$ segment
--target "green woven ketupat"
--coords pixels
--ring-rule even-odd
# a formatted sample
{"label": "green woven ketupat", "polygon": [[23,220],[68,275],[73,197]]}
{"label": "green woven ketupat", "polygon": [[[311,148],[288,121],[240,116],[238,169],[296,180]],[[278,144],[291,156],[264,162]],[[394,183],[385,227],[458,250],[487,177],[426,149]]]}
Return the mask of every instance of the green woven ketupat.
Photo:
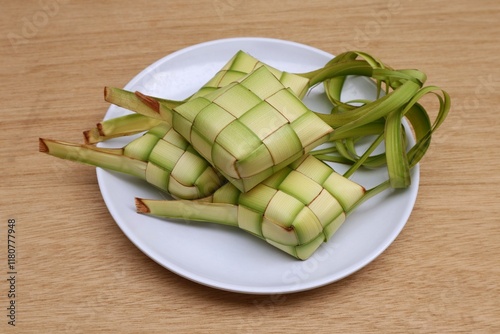
{"label": "green woven ketupat", "polygon": [[164,122],[152,128],[143,135],[121,148],[101,148],[89,145],[81,145],[45,139],[40,139],[40,151],[44,152],[57,157],[103,168],[131,175],[139,178],[179,199],[199,199],[210,195],[227,181],[204,159],[194,150],[190,143],[173,130],[172,126]]}
{"label": "green woven ketupat", "polygon": [[345,211],[364,195],[363,187],[343,177],[317,159],[308,155],[305,159],[300,159],[275,174],[248,192],[240,195],[238,201],[238,227],[261,237],[274,246],[300,259],[306,259],[324,242],[329,239],[345,220]]}
{"label": "green woven ketupat", "polygon": [[249,191],[241,192],[233,185],[229,183],[216,190],[212,196],[203,200],[193,201],[172,201],[137,199],[138,212],[164,217],[206,221],[236,226],[266,241],[270,244],[299,259],[308,259],[318,247],[329,239],[346,219],[346,213],[365,195],[365,189],[358,184],[345,178],[321,161],[310,155],[306,155],[285,167]]}
{"label": "green woven ketupat", "polygon": [[197,154],[193,147],[168,124],[164,123],[155,127],[139,138],[128,144],[124,149],[124,153],[128,156],[148,163],[145,170],[144,178],[147,182],[171,194],[176,198],[191,199],[195,199],[207,196],[217,189],[226,182],[221,175],[215,171],[209,163]]}
{"label": "green woven ketupat", "polygon": [[167,116],[172,123],[174,129],[190,142],[196,150],[241,191],[247,191],[265,179],[327,140],[328,136],[332,129],[304,105],[300,99],[290,89],[285,87],[273,73],[265,66],[261,66],[238,82],[234,82],[215,90],[203,96],[196,97],[183,104],[172,109],[172,114]]}

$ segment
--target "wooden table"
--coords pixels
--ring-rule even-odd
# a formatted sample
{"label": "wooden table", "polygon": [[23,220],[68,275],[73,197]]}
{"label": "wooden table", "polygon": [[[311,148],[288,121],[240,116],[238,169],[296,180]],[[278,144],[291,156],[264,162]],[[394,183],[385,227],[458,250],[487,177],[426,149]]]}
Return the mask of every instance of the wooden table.
{"label": "wooden table", "polygon": [[[2,332],[87,333],[174,333],[331,332],[364,333],[389,332],[412,333],[439,332],[500,333],[500,211],[499,136],[500,74],[500,6],[497,0],[459,1],[380,1],[253,1],[231,0],[191,1],[126,1],[26,0],[1,3],[0,75],[2,144],[0,149],[2,173],[0,235],[0,326]],[[151,260],[130,242],[113,220],[99,192],[95,169],[52,158],[38,152],[38,136],[81,142],[81,131],[101,120],[109,106],[102,99],[103,85],[122,87],[149,64],[181,48],[209,40],[246,36],[268,37],[296,41],[336,54],[351,48],[370,52],[396,68],[419,68],[428,75],[428,83],[447,89],[453,100],[452,112],[436,134],[430,150],[421,165],[421,181],[416,205],[405,228],[392,245],[372,263],[341,281],[310,291],[279,296],[237,294],[206,287],[178,276]],[[9,222],[15,222],[15,279],[9,283],[8,252]],[[15,302],[15,328],[8,324],[11,301]],[[15,297],[7,297],[10,289],[15,288]]]}

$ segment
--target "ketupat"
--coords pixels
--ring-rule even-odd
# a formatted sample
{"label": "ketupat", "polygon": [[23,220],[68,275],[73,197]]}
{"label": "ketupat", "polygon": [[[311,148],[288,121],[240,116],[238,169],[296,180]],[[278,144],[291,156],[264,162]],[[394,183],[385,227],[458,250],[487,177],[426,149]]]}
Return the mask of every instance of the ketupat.
{"label": "ketupat", "polygon": [[135,176],[164,191],[176,198],[185,199],[195,199],[205,197],[212,193],[227,181],[200,156],[185,139],[175,132],[169,124],[164,122],[157,125],[138,138],[130,142],[122,148],[101,148],[89,145],[74,144],[39,138],[39,151],[64,159],[91,165]]}
{"label": "ketupat", "polygon": [[140,213],[169,218],[177,218],[200,221],[205,221],[238,227],[266,241],[270,244],[299,259],[304,260],[311,256],[318,247],[329,239],[345,220],[346,216],[363,197],[366,191],[362,186],[341,176],[323,162],[310,155],[306,155],[277,172],[270,177],[247,192],[242,192],[230,183],[224,185],[207,198],[195,201],[136,199],[137,211]]}
{"label": "ketupat", "polygon": [[205,95],[194,98],[174,108],[170,108],[163,104],[145,97],[145,102],[152,101],[153,106],[158,105],[158,117],[171,124],[175,130],[191,143],[196,150],[226,178],[242,191],[248,191],[266,178],[326,141],[333,129],[307,108],[299,98],[289,89],[284,86],[265,66],[261,66],[242,79],[217,89]]}

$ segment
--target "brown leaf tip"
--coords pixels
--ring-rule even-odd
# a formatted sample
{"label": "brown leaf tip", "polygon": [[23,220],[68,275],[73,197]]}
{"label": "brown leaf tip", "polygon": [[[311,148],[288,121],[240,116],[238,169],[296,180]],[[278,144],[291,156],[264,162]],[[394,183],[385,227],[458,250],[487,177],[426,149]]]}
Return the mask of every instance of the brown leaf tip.
{"label": "brown leaf tip", "polygon": [[105,86],[104,89],[104,100],[107,101],[107,97],[108,97],[110,91],[109,87]]}
{"label": "brown leaf tip", "polygon": [[143,103],[158,113],[159,113],[160,107],[160,106],[159,102],[155,99],[149,96],[145,95],[138,91],[136,91],[135,94],[140,100]]}
{"label": "brown leaf tip", "polygon": [[45,140],[41,138],[39,138],[39,152],[41,152],[45,153],[49,152],[49,149],[45,142]]}
{"label": "brown leaf tip", "polygon": [[90,130],[85,130],[84,132],[83,130],[83,135],[85,144],[91,144],[90,139]]}
{"label": "brown leaf tip", "polygon": [[96,124],[96,127],[100,136],[106,136],[105,132],[104,131],[103,126],[101,122],[100,122]]}
{"label": "brown leaf tip", "polygon": [[137,212],[139,213],[143,213],[145,214],[150,213],[150,211],[148,207],[143,201],[143,200],[139,198],[135,198],[135,203]]}

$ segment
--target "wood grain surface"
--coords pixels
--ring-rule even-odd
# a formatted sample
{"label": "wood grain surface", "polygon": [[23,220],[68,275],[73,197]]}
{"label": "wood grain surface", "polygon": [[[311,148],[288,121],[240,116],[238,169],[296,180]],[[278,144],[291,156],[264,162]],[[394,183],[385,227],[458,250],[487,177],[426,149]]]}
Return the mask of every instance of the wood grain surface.
{"label": "wood grain surface", "polygon": [[[496,0],[459,1],[429,0],[306,1],[216,0],[151,1],[3,0],[0,7],[1,180],[0,251],[0,332],[39,333],[355,333],[500,333],[500,167],[499,107],[500,103],[500,3]],[[95,169],[52,158],[37,151],[39,136],[81,142],[81,132],[102,119],[108,107],[101,96],[103,85],[122,87],[149,64],[177,50],[198,43],[222,38],[246,36],[268,37],[296,41],[336,54],[349,49],[367,50],[395,68],[418,68],[428,74],[428,83],[447,89],[453,100],[452,112],[438,133],[421,165],[421,181],[416,205],[404,230],[383,254],[360,271],[336,283],[310,291],[279,296],[243,295],[209,288],[180,277],[152,261],[129,241],[110,216],[97,185]],[[15,219],[16,253],[15,326],[9,325],[8,229],[8,219]]]}

